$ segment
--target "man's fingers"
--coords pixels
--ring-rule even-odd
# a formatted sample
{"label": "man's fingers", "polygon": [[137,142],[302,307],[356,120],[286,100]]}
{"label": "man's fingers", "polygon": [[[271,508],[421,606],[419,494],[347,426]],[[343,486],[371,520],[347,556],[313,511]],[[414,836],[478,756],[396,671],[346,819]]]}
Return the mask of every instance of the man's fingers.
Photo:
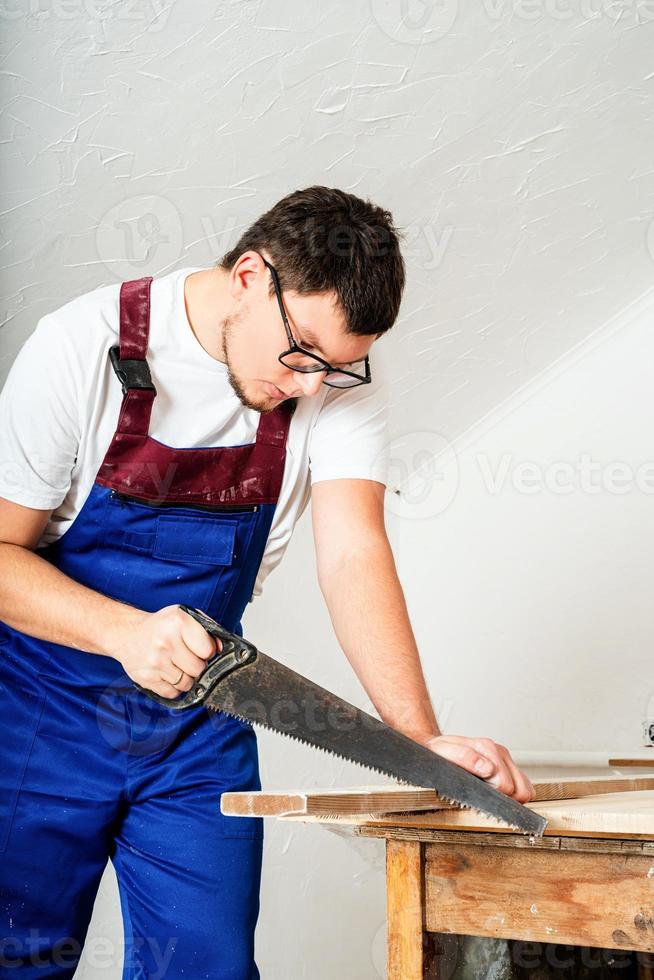
{"label": "man's fingers", "polygon": [[200,623],[187,613],[180,610],[180,614],[182,617],[181,635],[184,642],[190,651],[197,656],[205,660],[210,659],[215,653],[217,648],[222,649],[222,642],[208,633]]}
{"label": "man's fingers", "polygon": [[477,751],[463,739],[460,740],[456,737],[440,736],[429,742],[429,747],[438,754],[467,770],[484,778],[491,776],[496,771],[494,763],[487,757]]}
{"label": "man's fingers", "polygon": [[157,693],[164,698],[175,699],[185,692],[181,688],[177,688],[162,680],[160,684],[157,687]]}
{"label": "man's fingers", "polygon": [[520,802],[526,802],[534,798],[535,794],[532,785],[524,773],[520,771],[511,758],[509,751],[503,746],[488,738],[475,738],[453,735],[441,735],[430,740],[427,744],[434,751],[470,772],[479,776],[506,795],[512,796]]}
{"label": "man's fingers", "polygon": [[[179,664],[171,661],[171,667],[162,676],[162,681],[167,683],[179,692],[187,692],[193,685],[197,674],[192,674],[190,668],[185,668],[178,656]],[[200,671],[204,665],[204,661],[194,657],[195,664],[201,665]],[[180,670],[184,672],[180,678]]]}
{"label": "man's fingers", "polygon": [[509,751],[504,748],[504,755],[506,764],[511,772],[515,788],[512,796],[519,802],[524,803],[529,802],[535,799],[535,790],[531,782],[525,773],[520,770],[511,757]]}
{"label": "man's fingers", "polygon": [[473,744],[476,749],[483,755],[491,760],[496,768],[494,775],[487,779],[489,783],[501,792],[512,797],[516,789],[511,769],[507,764],[505,754],[500,751],[500,747],[492,739],[476,739]]}
{"label": "man's fingers", "polygon": [[[184,671],[185,676],[190,676],[191,680],[199,676],[207,666],[206,660],[197,656],[180,640],[179,644],[171,656],[171,666],[165,672],[162,677],[172,683],[179,675],[180,670]],[[182,687],[186,677],[182,677],[178,686]],[[191,684],[187,685],[190,689]]]}

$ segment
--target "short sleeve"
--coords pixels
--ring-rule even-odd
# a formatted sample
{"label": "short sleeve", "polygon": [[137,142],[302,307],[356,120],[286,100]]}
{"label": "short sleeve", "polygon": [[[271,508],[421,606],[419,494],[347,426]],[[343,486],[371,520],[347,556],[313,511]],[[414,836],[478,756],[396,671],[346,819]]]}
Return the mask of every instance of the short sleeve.
{"label": "short sleeve", "polygon": [[309,447],[309,461],[312,484],[326,480],[347,478],[368,479],[387,484],[389,464],[388,408],[390,395],[390,385],[386,368],[380,350],[370,353],[371,383],[347,389],[328,388],[328,393],[318,414],[311,433]]}
{"label": "short sleeve", "polygon": [[19,351],[0,395],[0,496],[18,504],[39,509],[55,509],[62,503],[70,487],[80,439],[80,423],[76,394],[78,387],[75,371],[75,358],[67,358],[67,334],[51,313],[40,319],[35,330]]}

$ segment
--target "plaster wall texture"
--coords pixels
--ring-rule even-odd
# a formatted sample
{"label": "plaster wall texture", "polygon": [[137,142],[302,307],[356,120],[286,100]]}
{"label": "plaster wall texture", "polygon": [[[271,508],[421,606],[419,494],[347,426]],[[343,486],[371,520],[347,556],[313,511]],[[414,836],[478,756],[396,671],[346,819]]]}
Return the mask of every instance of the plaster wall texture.
{"label": "plaster wall texture", "polygon": [[[445,731],[491,735],[519,754],[638,750],[641,716],[653,712],[651,590],[651,287],[654,264],[652,0],[530,0],[414,6],[383,0],[356,5],[242,0],[228,4],[14,0],[2,10],[2,129],[0,378],[41,316],[96,286],[189,265],[212,265],[256,216],[292,189],[319,182],[343,188],[389,208],[405,236],[408,284],[397,326],[378,345],[394,368],[391,420],[393,475],[387,495],[388,526],[434,701]],[[321,828],[268,824],[257,956],[265,980],[384,977],[383,847],[376,841],[355,842]],[[314,577],[309,511],[305,513],[285,559],[245,618],[246,633],[265,650],[366,708],[371,706],[339,649]],[[363,771],[265,732],[260,737],[264,786],[353,786],[370,780]],[[107,869],[78,977],[120,978],[120,916],[112,873]],[[293,601],[292,581],[302,582],[302,604]]]}

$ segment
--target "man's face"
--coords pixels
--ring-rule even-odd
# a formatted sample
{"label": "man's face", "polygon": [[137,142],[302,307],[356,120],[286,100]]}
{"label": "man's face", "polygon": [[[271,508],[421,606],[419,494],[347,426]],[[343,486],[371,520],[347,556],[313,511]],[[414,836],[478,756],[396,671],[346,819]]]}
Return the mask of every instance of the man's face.
{"label": "man's face", "polygon": [[[231,385],[243,404],[262,413],[271,411],[285,399],[318,393],[326,376],[323,372],[303,373],[291,370],[278,360],[279,355],[290,347],[276,297],[268,295],[271,273],[256,252],[251,251],[243,254],[230,272],[229,287],[237,310],[222,321],[222,352]],[[335,367],[345,367],[350,362],[364,360],[376,337],[346,334],[344,314],[335,305],[336,293],[301,294],[283,290],[282,297],[292,335],[300,346],[321,357]]]}

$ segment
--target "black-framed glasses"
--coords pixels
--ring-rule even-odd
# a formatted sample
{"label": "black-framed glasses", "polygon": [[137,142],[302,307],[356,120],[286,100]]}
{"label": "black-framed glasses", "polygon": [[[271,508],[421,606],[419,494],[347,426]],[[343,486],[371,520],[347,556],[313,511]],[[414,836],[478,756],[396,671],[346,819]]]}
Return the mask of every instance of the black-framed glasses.
{"label": "black-framed glasses", "polygon": [[352,367],[360,364],[364,365],[365,375],[356,371],[333,367],[325,360],[301,347],[296,341],[292,334],[282,299],[280,285],[276,269],[261,255],[264,263],[270,270],[280,311],[290,347],[277,357],[281,363],[293,370],[304,373],[327,372],[322,382],[329,386],[340,388],[352,387],[372,382],[368,354],[362,360],[351,362]]}

